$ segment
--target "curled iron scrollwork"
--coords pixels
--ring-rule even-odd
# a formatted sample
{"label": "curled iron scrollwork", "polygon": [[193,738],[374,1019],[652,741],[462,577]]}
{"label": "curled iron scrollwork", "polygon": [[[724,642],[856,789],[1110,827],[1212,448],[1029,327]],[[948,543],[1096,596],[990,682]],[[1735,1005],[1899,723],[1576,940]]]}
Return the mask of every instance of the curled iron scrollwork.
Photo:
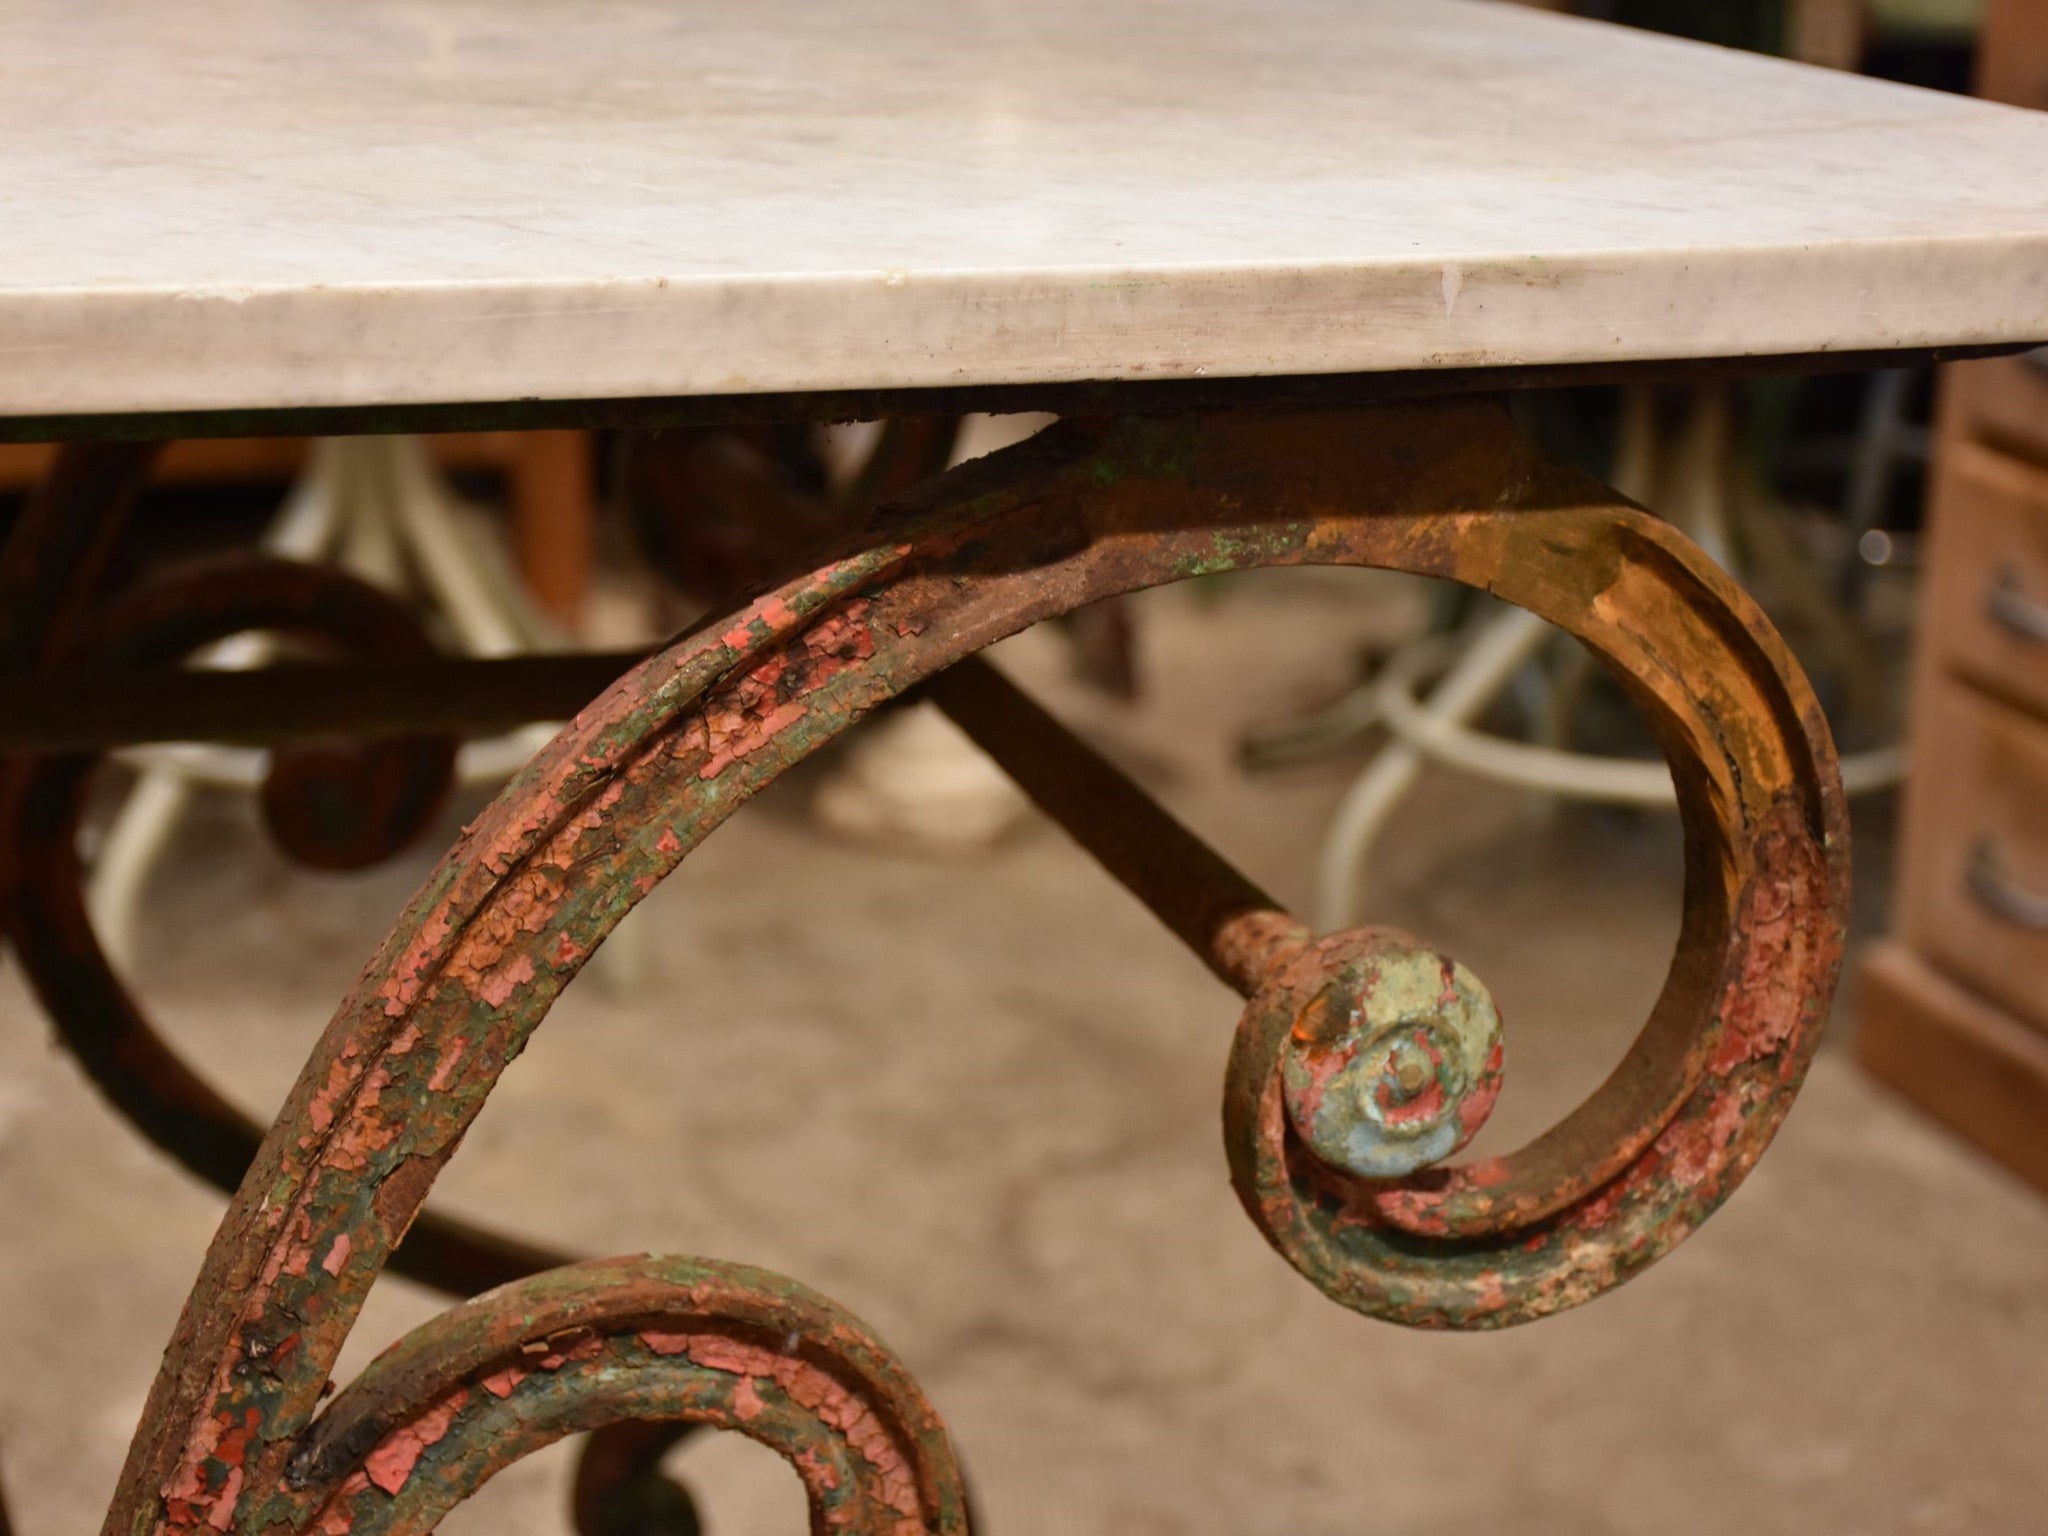
{"label": "curled iron scrollwork", "polygon": [[[1647,713],[1672,763],[1686,817],[1686,914],[1666,989],[1617,1073],[1555,1131],[1508,1157],[1444,1168],[1499,1082],[1491,1008],[1476,980],[1407,938],[1368,931],[1316,940],[1236,887],[1224,903],[1173,898],[1170,924],[1251,1000],[1229,1062],[1224,1125],[1233,1174],[1253,1220],[1298,1269],[1345,1305],[1411,1324],[1481,1328],[1585,1301],[1671,1248],[1739,1182],[1775,1129],[1810,1058],[1838,958],[1847,857],[1842,801],[1824,725],[1798,671],[1753,606],[1676,533],[1579,473],[1541,458],[1489,404],[1453,403],[1372,410],[1067,423],[896,498],[871,525],[786,579],[764,586],[620,679],[526,767],[426,881],[329,1026],[234,1198],[155,1384],[109,1520],[114,1531],[316,1529],[338,1506],[312,1493],[361,1474],[362,1518],[424,1529],[369,1469],[383,1445],[393,1466],[447,1414],[429,1450],[469,1479],[496,1462],[494,1410],[468,1384],[531,1346],[568,1369],[584,1339],[476,1322],[537,1297],[615,1317],[643,1272],[582,1271],[458,1309],[416,1341],[319,1410],[327,1379],[361,1304],[506,1064],[622,915],[752,795],[868,713],[1009,633],[1086,603],[1198,574],[1274,565],[1362,564],[1449,578],[1491,591],[1566,627],[1606,660]],[[691,1391],[640,1328],[590,1334],[609,1378],[571,1414],[576,1425],[673,1416]],[[801,1329],[757,1358],[756,1383],[810,1361]],[[951,1495],[921,1495],[916,1521],[947,1531]],[[857,1418],[826,1437],[856,1451],[876,1432]],[[1133,856],[1118,874],[1145,895],[1145,858]]]}
{"label": "curled iron scrollwork", "polygon": [[860,1536],[965,1536],[964,1494],[943,1426],[901,1366],[856,1319],[797,1283],[764,1271],[694,1259],[642,1257],[589,1262],[557,1269],[459,1304],[389,1349],[331,1403],[305,1436],[266,1503],[249,1509],[247,1523],[338,1536],[430,1532],[445,1512],[504,1466],[566,1435],[624,1422],[683,1422],[736,1431],[770,1447],[791,1463],[805,1487],[815,1531]]}

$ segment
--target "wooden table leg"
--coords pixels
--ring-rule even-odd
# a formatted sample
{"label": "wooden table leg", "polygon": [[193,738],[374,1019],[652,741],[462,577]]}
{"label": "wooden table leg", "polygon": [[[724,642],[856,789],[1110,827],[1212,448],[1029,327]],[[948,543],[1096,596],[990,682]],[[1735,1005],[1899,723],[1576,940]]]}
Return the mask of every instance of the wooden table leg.
{"label": "wooden table leg", "polygon": [[519,433],[508,468],[517,566],[532,594],[544,611],[572,635],[580,630],[589,593],[594,556],[596,509],[590,433],[578,430],[544,430]]}

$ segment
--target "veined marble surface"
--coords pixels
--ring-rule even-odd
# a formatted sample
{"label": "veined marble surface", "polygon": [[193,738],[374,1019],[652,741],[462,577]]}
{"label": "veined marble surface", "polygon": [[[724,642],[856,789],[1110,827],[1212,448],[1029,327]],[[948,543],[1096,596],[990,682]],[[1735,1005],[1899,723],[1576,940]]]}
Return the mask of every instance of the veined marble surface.
{"label": "veined marble surface", "polygon": [[1474,0],[185,0],[0,0],[0,414],[644,395],[1347,371],[1754,354],[2048,339],[2048,118]]}

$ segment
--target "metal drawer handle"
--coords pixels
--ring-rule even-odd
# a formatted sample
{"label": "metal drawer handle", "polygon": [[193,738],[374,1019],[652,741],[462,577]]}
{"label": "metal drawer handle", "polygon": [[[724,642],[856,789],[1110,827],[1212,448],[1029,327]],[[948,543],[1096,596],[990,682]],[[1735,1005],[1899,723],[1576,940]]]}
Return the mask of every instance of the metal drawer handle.
{"label": "metal drawer handle", "polygon": [[2024,593],[2021,575],[2013,566],[2005,566],[1986,597],[1986,611],[1992,620],[2013,634],[2032,642],[2048,644],[2048,606]]}
{"label": "metal drawer handle", "polygon": [[2048,895],[2029,890],[2017,884],[2009,873],[1994,836],[1986,835],[1975,844],[1965,875],[1966,888],[1980,904],[2005,921],[2030,930],[2048,932]]}

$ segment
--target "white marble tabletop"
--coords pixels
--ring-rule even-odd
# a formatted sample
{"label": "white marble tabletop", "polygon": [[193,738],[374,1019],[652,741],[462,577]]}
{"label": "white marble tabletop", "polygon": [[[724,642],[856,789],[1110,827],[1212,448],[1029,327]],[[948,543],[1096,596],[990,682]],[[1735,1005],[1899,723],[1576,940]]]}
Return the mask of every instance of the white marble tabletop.
{"label": "white marble tabletop", "polygon": [[1473,0],[182,0],[0,0],[0,415],[661,395],[1358,371],[1745,355],[2048,339],[2048,118]]}

